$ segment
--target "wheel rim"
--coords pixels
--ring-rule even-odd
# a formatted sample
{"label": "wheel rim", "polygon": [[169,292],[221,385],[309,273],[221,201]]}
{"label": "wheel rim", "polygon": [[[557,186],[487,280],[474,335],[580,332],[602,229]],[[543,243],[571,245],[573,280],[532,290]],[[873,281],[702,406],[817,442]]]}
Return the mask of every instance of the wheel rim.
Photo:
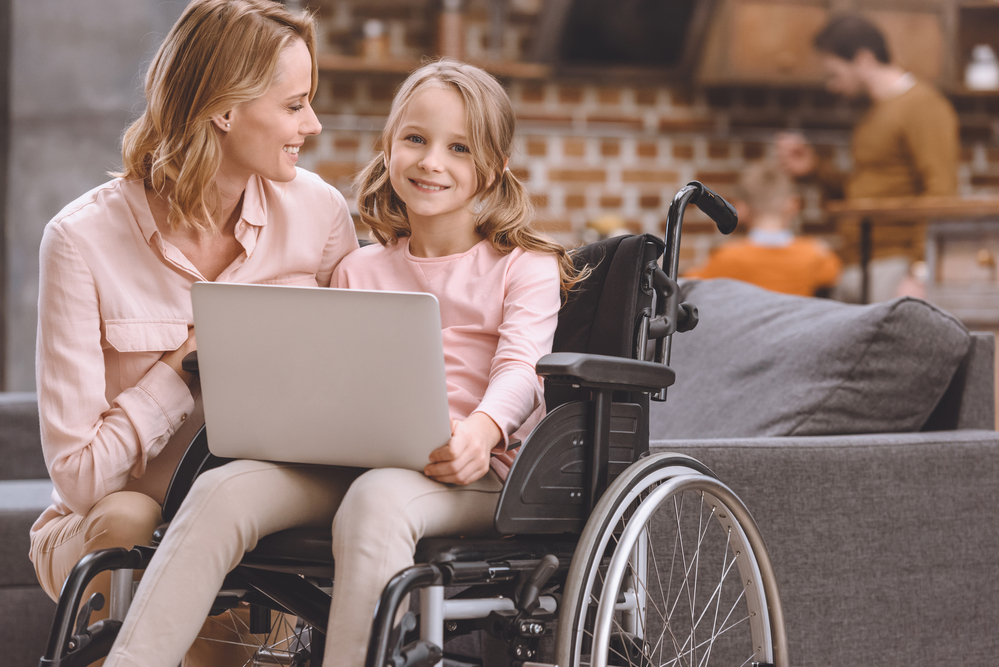
{"label": "wheel rim", "polygon": [[270,632],[256,635],[250,632],[246,606],[240,606],[209,618],[197,640],[205,645],[205,650],[212,652],[212,660],[230,667],[304,667],[310,664],[311,628],[293,616],[273,612]]}
{"label": "wheel rim", "polygon": [[[731,510],[712,492],[719,484],[713,480],[694,475],[664,481],[641,500],[625,524],[621,534],[611,536],[618,542],[603,578],[593,630],[591,666],[596,667],[624,664],[701,666],[714,664],[739,665],[772,661],[768,651],[771,640],[764,604],[765,596],[755,558],[739,524],[731,520]],[[631,605],[626,592],[636,595],[635,610],[625,610]],[[622,622],[629,615],[637,616],[637,622]],[[618,637],[617,647],[611,647],[612,634]],[[636,551],[643,551],[643,558],[636,558]],[[664,540],[663,530],[672,534]]]}
{"label": "wheel rim", "polygon": [[[592,666],[621,665],[706,667],[710,665],[744,665],[773,662],[773,642],[764,589],[755,552],[741,524],[753,521],[736,496],[717,480],[681,467],[672,466],[641,473],[640,483],[613,500],[609,489],[597,510],[609,514],[598,535],[583,536],[572,563],[583,563],[578,589],[568,583],[559,628],[559,664]],[[591,557],[581,559],[583,549],[590,549]]]}

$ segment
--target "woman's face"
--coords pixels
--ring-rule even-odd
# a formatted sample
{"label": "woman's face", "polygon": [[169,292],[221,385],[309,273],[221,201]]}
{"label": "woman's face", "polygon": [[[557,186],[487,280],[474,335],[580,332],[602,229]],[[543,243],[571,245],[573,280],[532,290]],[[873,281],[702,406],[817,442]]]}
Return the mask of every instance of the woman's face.
{"label": "woman's face", "polygon": [[304,41],[296,39],[281,52],[272,86],[260,97],[237,105],[229,114],[227,131],[224,136],[222,171],[231,178],[242,181],[255,174],[273,181],[288,182],[295,178],[299,150],[307,136],[319,134],[321,126],[308,100],[312,79],[312,60]]}

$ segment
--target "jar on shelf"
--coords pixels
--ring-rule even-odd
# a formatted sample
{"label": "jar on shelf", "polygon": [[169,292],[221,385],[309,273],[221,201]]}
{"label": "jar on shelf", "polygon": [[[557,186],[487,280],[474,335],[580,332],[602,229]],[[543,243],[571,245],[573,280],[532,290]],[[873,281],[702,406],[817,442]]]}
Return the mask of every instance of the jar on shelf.
{"label": "jar on shelf", "polygon": [[438,51],[440,55],[461,60],[465,57],[464,40],[464,27],[463,0],[443,0],[438,25]]}
{"label": "jar on shelf", "polygon": [[967,88],[977,90],[994,90],[999,89],[999,62],[991,46],[984,44],[980,44],[973,47],[971,58],[966,68],[965,75],[965,84]]}
{"label": "jar on shelf", "polygon": [[368,60],[382,60],[386,58],[388,54],[388,40],[385,23],[378,19],[370,19],[364,22],[363,27],[362,56]]}

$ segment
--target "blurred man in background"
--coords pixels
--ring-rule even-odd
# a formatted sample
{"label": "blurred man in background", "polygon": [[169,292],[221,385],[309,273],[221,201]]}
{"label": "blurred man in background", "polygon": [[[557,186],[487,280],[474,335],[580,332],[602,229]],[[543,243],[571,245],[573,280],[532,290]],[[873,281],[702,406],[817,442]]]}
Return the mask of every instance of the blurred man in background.
{"label": "blurred man in background", "polygon": [[[957,194],[957,168],[959,156],[958,120],[952,105],[936,88],[893,63],[884,37],[877,27],[862,17],[848,14],[831,20],[813,40],[821,56],[829,91],[850,98],[866,97],[872,103],[854,128],[851,141],[852,172],[840,173],[830,162],[819,159],[815,151],[800,135],[784,134],[777,138],[776,154],[783,169],[798,180],[818,182],[826,197],[852,199],[915,196],[919,195],[950,196]],[[879,227],[880,242],[874,256],[905,255],[910,260],[923,259],[924,231],[922,225],[901,223],[890,230]],[[846,250],[857,248],[856,227],[839,229]]]}

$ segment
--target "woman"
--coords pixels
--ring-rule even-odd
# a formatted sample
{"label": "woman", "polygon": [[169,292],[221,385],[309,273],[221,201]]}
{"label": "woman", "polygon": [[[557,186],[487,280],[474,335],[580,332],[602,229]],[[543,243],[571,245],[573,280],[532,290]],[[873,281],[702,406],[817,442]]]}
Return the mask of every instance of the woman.
{"label": "woman", "polygon": [[[47,225],[42,242],[36,367],[43,451],[54,486],[53,503],[32,526],[30,554],[43,589],[55,599],[72,566],[85,554],[98,549],[146,544],[161,520],[160,505],[175,465],[203,421],[198,381],[182,370],[181,359],[196,347],[189,289],[198,280],[328,287],[335,265],[358,244],[344,198],[313,174],[295,168],[305,138],[322,130],[310,104],[317,87],[314,19],[269,0],[194,0],[171,30],[152,63],[146,81],[147,110],[124,134],[122,173],[68,205]],[[87,591],[109,591],[109,575],[104,574]],[[189,663],[218,664],[218,656],[195,661],[189,653]]]}

